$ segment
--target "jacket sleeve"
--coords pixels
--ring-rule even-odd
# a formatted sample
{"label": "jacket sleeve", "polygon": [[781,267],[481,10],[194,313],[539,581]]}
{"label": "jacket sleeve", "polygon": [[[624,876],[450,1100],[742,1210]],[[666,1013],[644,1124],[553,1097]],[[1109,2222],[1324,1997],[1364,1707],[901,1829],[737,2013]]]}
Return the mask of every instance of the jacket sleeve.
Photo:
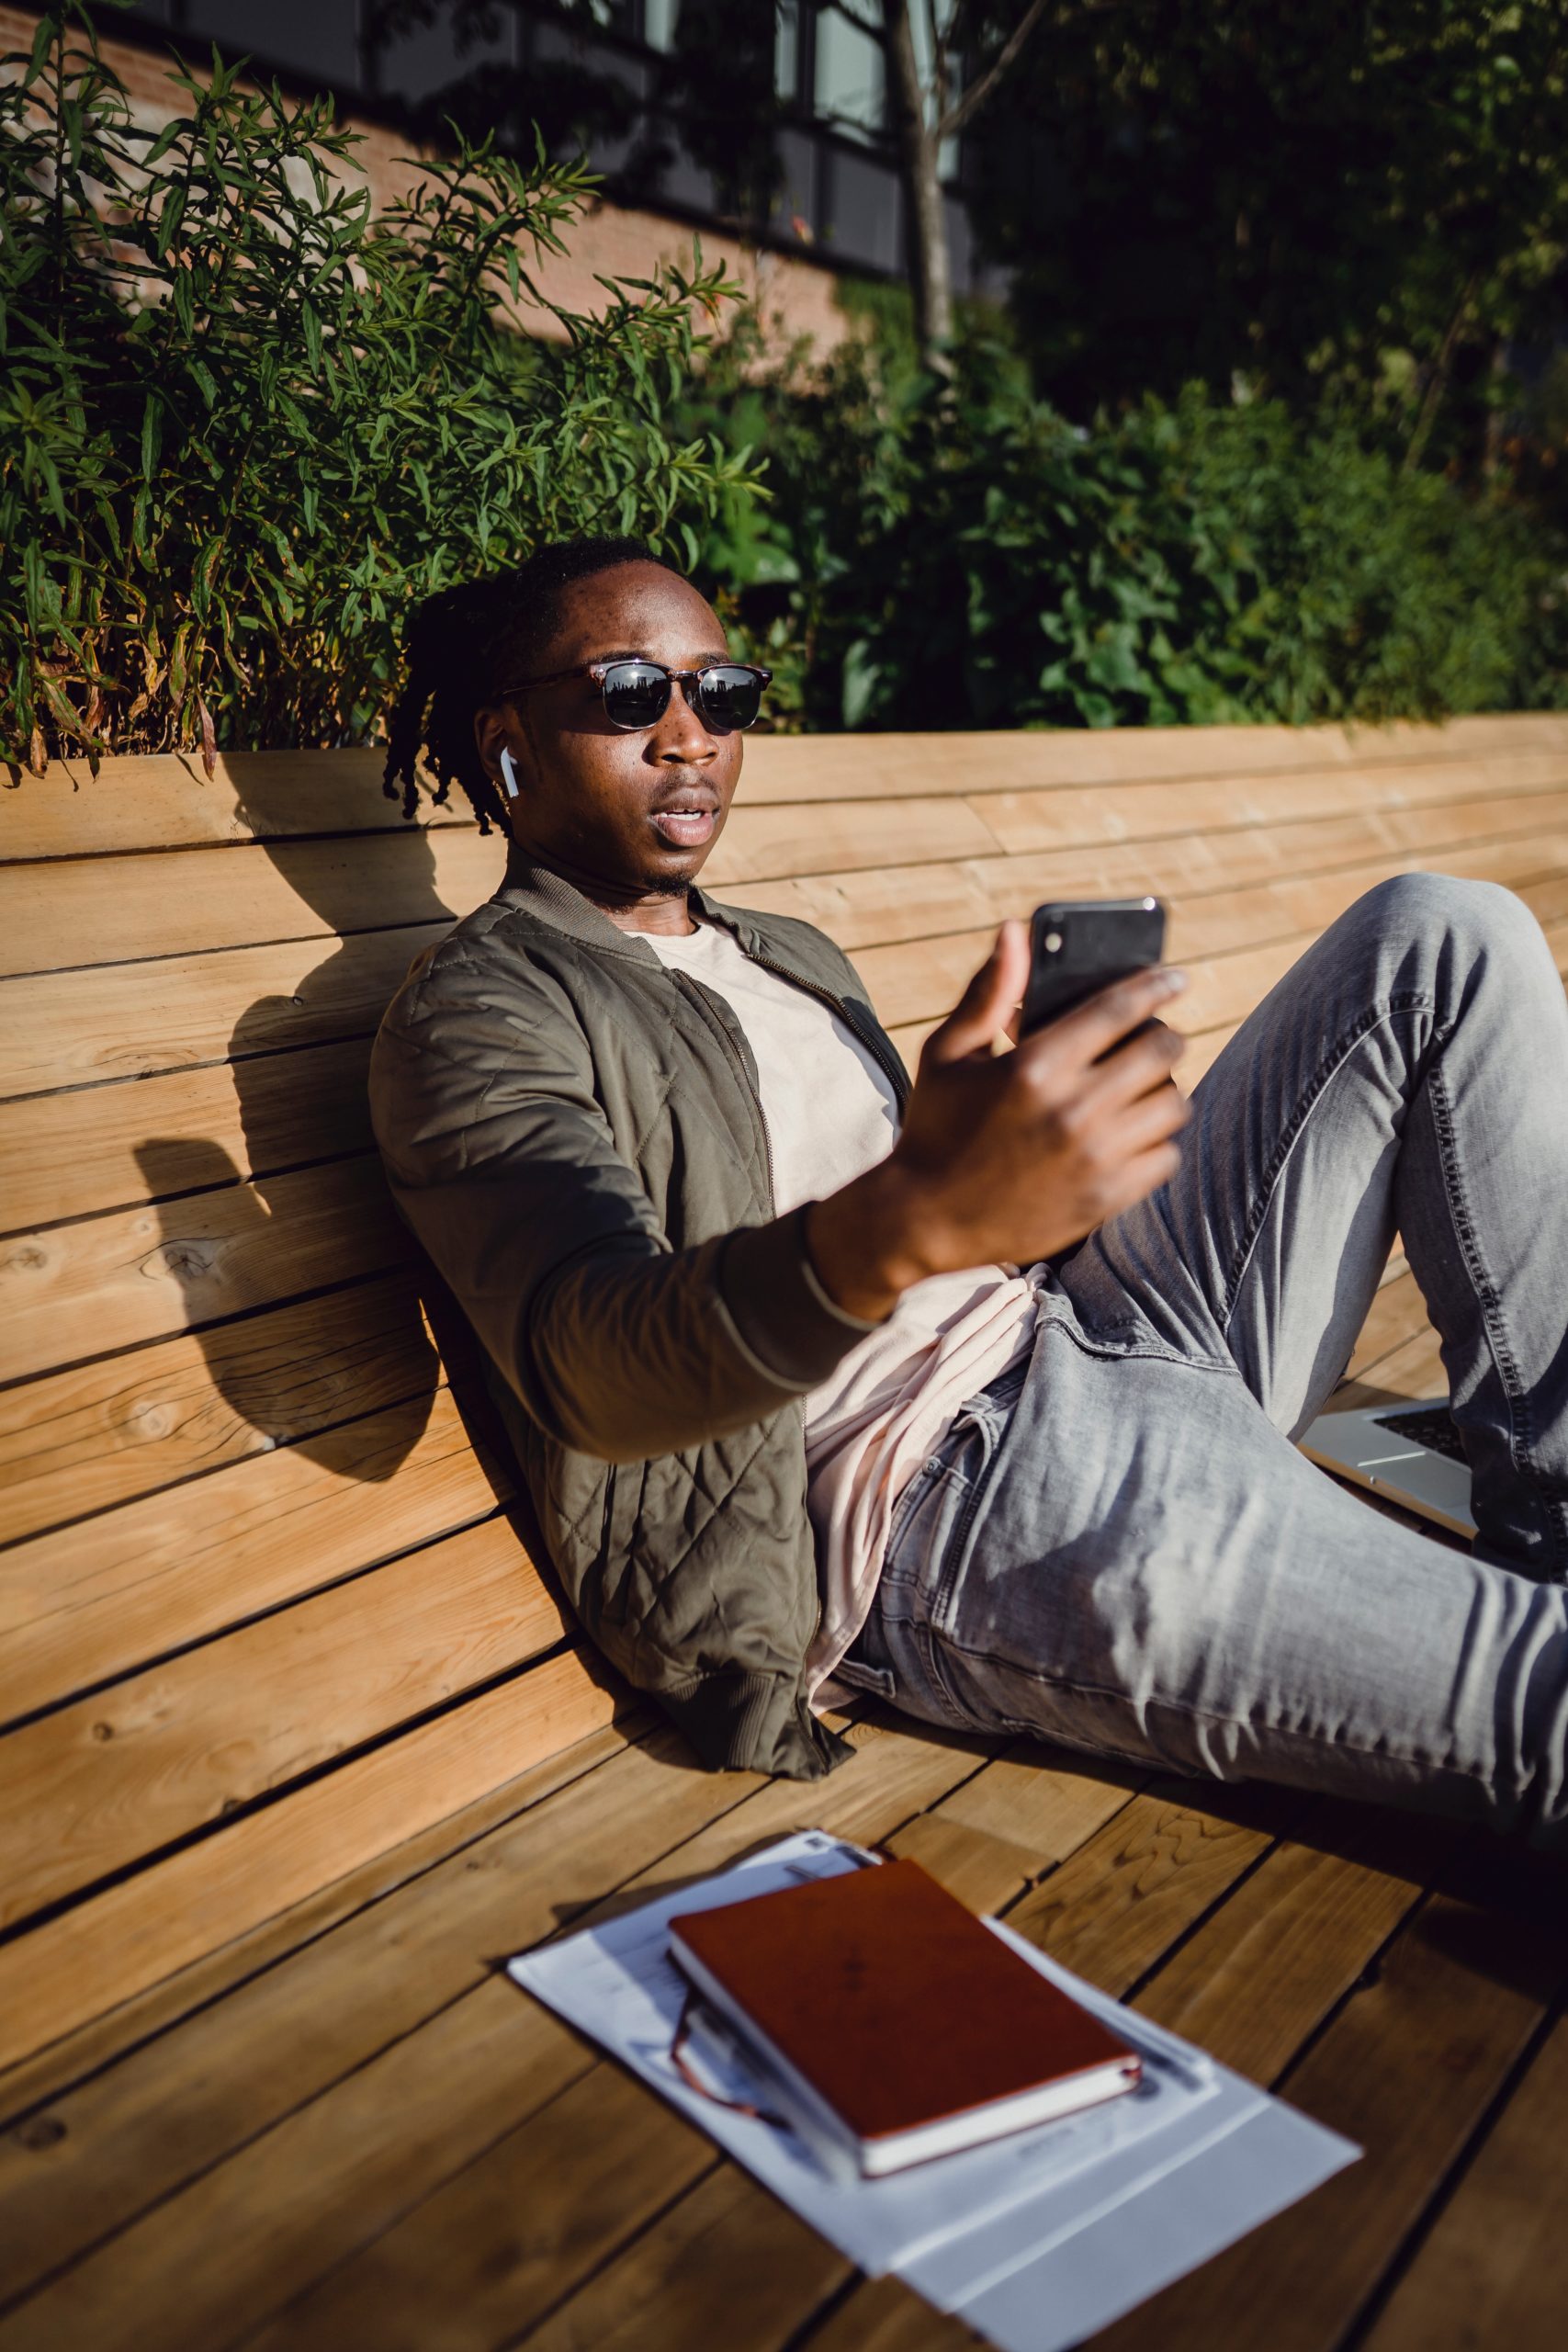
{"label": "jacket sleeve", "polygon": [[416,977],[393,1004],[376,1044],[369,1080],[373,1124],[397,1207],[457,1299],[507,1382],[542,1428],[570,1447],[608,1462],[633,1462],[683,1450],[762,1419],[819,1384],[871,1326],[837,1307],[818,1284],[804,1247],[804,1209],[672,1252],[634,1169],[620,1156],[594,1091],[587,1041],[563,990],[536,967],[529,983],[546,996],[536,1019],[478,976],[434,989]]}

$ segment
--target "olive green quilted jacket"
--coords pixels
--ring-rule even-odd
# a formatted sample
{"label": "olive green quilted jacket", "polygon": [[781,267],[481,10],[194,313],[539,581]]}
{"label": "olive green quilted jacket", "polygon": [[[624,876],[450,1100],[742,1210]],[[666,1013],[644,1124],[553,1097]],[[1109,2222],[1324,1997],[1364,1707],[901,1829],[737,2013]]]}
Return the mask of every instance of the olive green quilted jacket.
{"label": "olive green quilted jacket", "polygon": [[[802,1211],[776,1217],[754,1063],[728,1003],[616,927],[559,877],[514,859],[499,893],[418,961],[387,1012],[374,1052],[370,1086],[374,1126],[398,1208],[471,1322],[555,1567],[587,1633],[629,1681],[661,1702],[708,1765],[818,1777],[847,1751],[806,1706],[802,1669],[819,1611],[817,1569],[806,1504],[803,1400],[870,1327],[835,1307],[816,1281],[803,1246]],[[844,955],[807,923],[728,909],[693,895],[701,913],[730,929],[747,954],[826,999],[907,1093],[905,1072]]]}

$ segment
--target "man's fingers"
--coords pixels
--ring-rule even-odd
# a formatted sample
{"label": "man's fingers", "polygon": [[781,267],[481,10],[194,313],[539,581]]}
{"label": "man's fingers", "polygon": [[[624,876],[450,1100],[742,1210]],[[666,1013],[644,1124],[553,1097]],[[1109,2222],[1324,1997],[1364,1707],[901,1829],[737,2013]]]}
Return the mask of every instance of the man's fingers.
{"label": "man's fingers", "polygon": [[1005,1031],[1010,1016],[1027,983],[1030,952],[1026,927],[1016,920],[1003,923],[992,952],[972,978],[954,1011],[928,1039],[922,1057],[944,1063],[989,1050],[995,1038]]}
{"label": "man's fingers", "polygon": [[1175,1176],[1180,1165],[1180,1148],[1174,1141],[1164,1140],[1130,1159],[1120,1170],[1101,1221],[1111,1218],[1144,1199]]}
{"label": "man's fingers", "polygon": [[1118,1141],[1132,1159],[1155,1147],[1174,1137],[1188,1125],[1191,1107],[1173,1084],[1168,1083],[1132,1103],[1121,1114],[1117,1123]]}
{"label": "man's fingers", "polygon": [[1123,1043],[1099,1063],[1084,1090],[1084,1101],[1111,1107],[1128,1102],[1164,1086],[1186,1049],[1186,1039],[1156,1021]]}
{"label": "man's fingers", "polygon": [[1187,985],[1186,974],[1165,967],[1152,967],[1111,985],[1038,1033],[1085,1062],[1093,1062],[1154,1015]]}

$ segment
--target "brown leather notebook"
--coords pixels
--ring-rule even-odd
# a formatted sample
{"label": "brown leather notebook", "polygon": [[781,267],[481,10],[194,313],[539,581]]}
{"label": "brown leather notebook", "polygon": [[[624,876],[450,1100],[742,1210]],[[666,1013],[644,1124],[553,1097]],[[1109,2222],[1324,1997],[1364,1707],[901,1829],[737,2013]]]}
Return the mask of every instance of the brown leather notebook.
{"label": "brown leather notebook", "polygon": [[997,1936],[913,1860],[896,1860],[671,1919],[671,1956],[783,2092],[785,2116],[819,2146],[836,2142],[868,2174],[881,2173],[1000,2135],[1134,2087],[1142,2072],[1138,2055]]}

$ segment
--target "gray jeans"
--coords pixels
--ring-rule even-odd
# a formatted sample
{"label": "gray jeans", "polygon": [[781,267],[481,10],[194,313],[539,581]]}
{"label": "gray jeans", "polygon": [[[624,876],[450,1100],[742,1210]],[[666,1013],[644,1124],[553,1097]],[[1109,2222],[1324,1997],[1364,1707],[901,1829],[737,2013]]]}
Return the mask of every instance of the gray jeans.
{"label": "gray jeans", "polygon": [[[1522,902],[1496,886],[1416,876],[1380,886],[1330,929],[1260,1005],[1197,1089],[1179,1175],[1157,1195],[1101,1228],[1049,1279],[1030,1363],[968,1404],[900,1498],[872,1618],[848,1660],[849,1677],[937,1724],[1024,1733],[1184,1773],[1269,1780],[1487,1820],[1568,1848],[1568,1005],[1541,933]],[[1472,1557],[1376,1516],[1303,1458],[1291,1442],[1329,1398],[1366,1316],[1396,1228],[1441,1340],[1453,1408],[1472,1463],[1479,1535]]]}

